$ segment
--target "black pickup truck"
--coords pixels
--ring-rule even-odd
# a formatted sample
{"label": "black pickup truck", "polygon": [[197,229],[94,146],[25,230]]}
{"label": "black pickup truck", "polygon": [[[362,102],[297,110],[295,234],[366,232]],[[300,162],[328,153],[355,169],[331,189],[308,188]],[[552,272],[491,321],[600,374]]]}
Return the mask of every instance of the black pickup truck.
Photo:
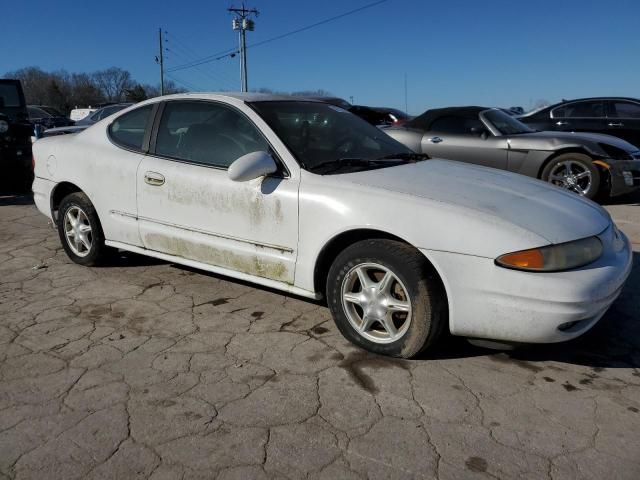
{"label": "black pickup truck", "polygon": [[30,191],[33,179],[32,164],[31,136],[33,135],[33,127],[29,121],[24,94],[19,80],[5,79],[0,79],[0,191],[21,192]]}

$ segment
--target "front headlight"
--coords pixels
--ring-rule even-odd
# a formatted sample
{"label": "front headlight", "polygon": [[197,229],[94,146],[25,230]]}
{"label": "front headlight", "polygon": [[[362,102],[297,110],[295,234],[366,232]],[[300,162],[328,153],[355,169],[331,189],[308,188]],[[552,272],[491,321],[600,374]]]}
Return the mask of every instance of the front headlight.
{"label": "front headlight", "polygon": [[595,236],[566,243],[548,246],[505,254],[495,260],[497,265],[508,268],[529,271],[550,272],[568,270],[586,265],[595,261],[603,254],[602,242]]}
{"label": "front headlight", "polygon": [[0,133],[5,133],[8,131],[9,127],[9,126],[8,122],[4,120],[0,120]]}

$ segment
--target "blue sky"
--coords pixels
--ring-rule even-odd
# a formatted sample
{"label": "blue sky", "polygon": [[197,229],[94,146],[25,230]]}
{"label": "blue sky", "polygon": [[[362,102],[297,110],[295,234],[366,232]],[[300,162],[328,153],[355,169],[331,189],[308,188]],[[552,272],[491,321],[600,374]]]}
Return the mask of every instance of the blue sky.
{"label": "blue sky", "polygon": [[[408,107],[414,115],[430,107],[472,104],[530,107],[535,101],[598,95],[620,95],[640,97],[640,0],[483,0],[389,0],[372,8],[249,51],[249,88],[265,87],[281,91],[323,89],[343,98],[354,97],[354,103],[404,108],[404,74],[408,79]],[[116,65],[130,71],[136,80],[146,83],[158,83],[158,66],[153,62],[158,48],[157,27],[167,30],[167,69],[238,45],[226,8],[234,3],[226,0],[183,0],[179,2],[140,0],[112,0],[108,2],[69,0],[31,0],[12,2],[11,15],[3,17],[2,39],[11,44],[0,52],[0,74],[26,66],[36,65],[46,70],[65,69],[71,72],[88,72]],[[248,34],[249,45],[373,2],[366,0],[307,2],[291,0],[256,0],[246,5],[260,9],[255,31]],[[239,67],[237,56],[173,73],[175,79],[195,90],[239,89]]]}

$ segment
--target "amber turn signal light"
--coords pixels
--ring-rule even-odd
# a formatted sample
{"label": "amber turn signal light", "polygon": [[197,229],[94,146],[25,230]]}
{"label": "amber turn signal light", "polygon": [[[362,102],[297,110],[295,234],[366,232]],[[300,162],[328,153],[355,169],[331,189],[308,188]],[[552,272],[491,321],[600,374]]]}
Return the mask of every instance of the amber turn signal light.
{"label": "amber turn signal light", "polygon": [[542,269],[544,266],[544,256],[540,249],[529,250],[516,252],[500,257],[500,263],[504,266],[509,266],[517,268],[534,269]]}

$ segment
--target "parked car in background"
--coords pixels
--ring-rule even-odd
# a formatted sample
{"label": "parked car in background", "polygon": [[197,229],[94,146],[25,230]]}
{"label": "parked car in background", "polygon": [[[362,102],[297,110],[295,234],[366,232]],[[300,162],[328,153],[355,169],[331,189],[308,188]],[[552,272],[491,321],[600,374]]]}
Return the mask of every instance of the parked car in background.
{"label": "parked car in background", "polygon": [[133,105],[133,103],[121,103],[119,104],[109,105],[98,109],[93,112],[87,116],[80,120],[75,123],[76,126],[88,126],[93,124],[123,109]]}
{"label": "parked car in background", "polygon": [[0,79],[0,186],[3,190],[22,191],[29,190],[33,179],[32,169],[31,140],[33,128],[29,121],[25,99],[20,81],[9,79]]}
{"label": "parked car in background", "polygon": [[98,109],[86,117],[78,121],[73,125],[48,129],[41,133],[40,138],[78,133],[101,120],[123,109],[133,105],[133,103],[124,103],[120,104],[113,104]]}
{"label": "parked car in background", "polygon": [[398,109],[382,107],[371,107],[359,105],[353,105],[348,110],[375,126],[385,126],[402,125],[411,118],[408,114]]}
{"label": "parked car in background", "polygon": [[338,97],[318,96],[314,96],[310,97],[301,97],[306,99],[319,101],[333,105],[348,110],[352,107],[351,103],[343,99]]}
{"label": "parked car in background", "polygon": [[78,121],[86,117],[98,109],[99,108],[95,108],[89,107],[87,108],[78,108],[72,109],[69,115],[69,118],[74,121]]}
{"label": "parked car in background", "polygon": [[521,107],[511,107],[507,108],[499,108],[503,111],[508,114],[512,116],[519,116],[524,114],[525,113],[523,108]]}
{"label": "parked car in background", "polygon": [[55,108],[47,106],[41,106],[29,105],[27,108],[30,122],[36,125],[41,125],[44,129],[68,126],[74,124],[74,121],[64,115]]}
{"label": "parked car in background", "polygon": [[602,207],[549,185],[507,172],[443,160],[428,160],[349,112],[321,102],[255,94],[180,94],[144,101],[76,135],[45,138],[34,143],[35,168],[34,199],[38,209],[55,223],[63,248],[73,262],[91,266],[107,259],[109,248],[118,248],[213,272],[316,299],[325,296],[339,330],[354,344],[380,354],[409,358],[437,343],[441,333],[514,342],[559,342],[579,336],[595,325],[619,294],[632,267],[630,243]]}
{"label": "parked car in background", "polygon": [[408,122],[402,127],[389,128],[384,131],[416,152],[439,158],[449,159],[507,170],[543,180],[593,200],[601,192],[615,196],[634,190],[640,186],[640,149],[617,137],[593,133],[583,133],[577,134],[564,132],[536,131],[499,109],[474,106],[447,108],[430,110]]}
{"label": "parked car in background", "polygon": [[640,99],[621,97],[596,97],[573,100],[564,100],[559,103],[539,109],[518,117],[520,121],[535,129],[540,130],[575,132],[596,132],[616,136],[640,148]]}

